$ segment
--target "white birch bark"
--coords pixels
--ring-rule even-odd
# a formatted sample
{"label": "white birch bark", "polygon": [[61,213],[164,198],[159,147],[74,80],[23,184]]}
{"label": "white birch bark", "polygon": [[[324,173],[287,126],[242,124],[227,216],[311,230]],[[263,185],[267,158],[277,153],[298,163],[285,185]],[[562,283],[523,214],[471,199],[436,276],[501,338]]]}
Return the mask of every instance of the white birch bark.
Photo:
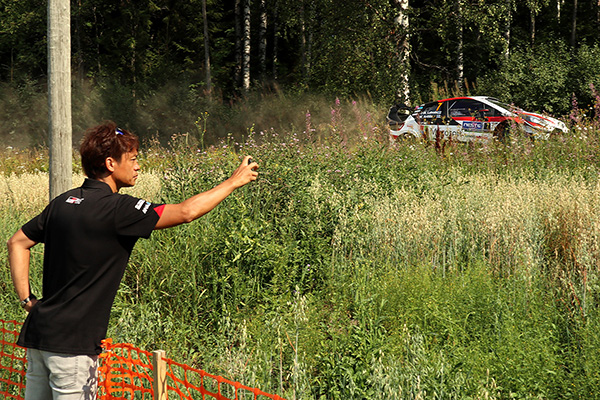
{"label": "white birch bark", "polygon": [[244,91],[248,91],[250,87],[250,61],[251,41],[250,43],[251,35],[251,28],[250,24],[251,20],[251,13],[250,8],[251,4],[251,0],[243,0],[243,42],[242,65],[242,87]]}
{"label": "white birch bark", "polygon": [[242,19],[241,0],[235,0],[235,6],[234,4],[235,12],[235,64],[234,75],[235,87],[238,88],[241,86],[242,80],[242,45],[243,41],[242,26]]}
{"label": "white birch bark", "polygon": [[399,13],[396,15],[395,22],[399,30],[401,37],[399,47],[399,52],[400,74],[399,85],[396,92],[397,101],[408,105],[410,98],[409,76],[410,70],[410,63],[409,59],[410,55],[409,31],[409,18],[407,13],[409,5],[407,0],[394,0]]}
{"label": "white birch bark", "polygon": [[267,42],[267,19],[266,4],[266,0],[260,0],[260,16],[259,39],[259,64],[260,78],[263,84],[266,78],[266,71],[267,69],[266,64]]}
{"label": "white birch bark", "polygon": [[506,11],[506,25],[504,35],[504,56],[507,61],[510,56],[511,29],[512,27],[512,0],[506,0],[506,4],[507,8]]}
{"label": "white birch bark", "polygon": [[457,64],[457,77],[458,87],[461,92],[463,88],[464,76],[464,62],[463,39],[463,17],[461,0],[457,0]]}

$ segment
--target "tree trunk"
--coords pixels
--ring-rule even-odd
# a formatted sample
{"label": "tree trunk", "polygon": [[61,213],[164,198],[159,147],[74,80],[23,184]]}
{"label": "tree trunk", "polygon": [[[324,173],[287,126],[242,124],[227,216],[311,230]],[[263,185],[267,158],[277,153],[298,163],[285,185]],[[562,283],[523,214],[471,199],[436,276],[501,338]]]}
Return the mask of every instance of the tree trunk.
{"label": "tree trunk", "polygon": [[278,75],[277,67],[278,65],[278,38],[279,34],[278,29],[279,29],[278,18],[278,0],[274,0],[273,16],[273,20],[272,24],[273,28],[273,57],[272,74],[273,80],[277,81]]}
{"label": "tree trunk", "polygon": [[259,68],[260,80],[264,85],[266,78],[266,72],[267,68],[266,64],[267,42],[267,19],[266,4],[266,0],[260,0],[260,17],[259,40]]}
{"label": "tree trunk", "polygon": [[98,31],[100,25],[98,19],[96,6],[93,7],[94,23],[95,40],[96,46],[96,56],[97,68],[97,72],[100,77],[101,73],[101,59],[100,54],[101,56],[100,45],[100,34],[99,29]]}
{"label": "tree trunk", "polygon": [[310,0],[307,6],[307,0],[302,0],[300,7],[301,50],[302,62],[302,70],[303,80],[306,86],[309,85],[311,70],[312,58],[312,25],[308,22],[312,19],[310,17],[313,13],[313,9],[314,3]]}
{"label": "tree trunk", "polygon": [[409,104],[410,98],[409,76],[410,72],[410,63],[409,59],[410,55],[409,30],[409,18],[407,12],[409,5],[408,0],[394,0],[396,6],[398,10],[395,20],[399,33],[399,49],[400,79],[399,85],[396,91],[396,97],[397,103]]}
{"label": "tree trunk", "polygon": [[461,93],[463,89],[464,75],[464,63],[463,40],[463,23],[462,6],[460,0],[458,0],[457,3],[457,61],[457,76],[458,87]]}
{"label": "tree trunk", "polygon": [[70,24],[70,0],[48,0],[48,7],[48,101],[49,107],[50,179],[49,183],[50,189],[50,200],[72,187],[72,130],[71,107],[71,47]]}
{"label": "tree trunk", "polygon": [[506,26],[504,34],[505,43],[504,54],[505,60],[508,60],[510,56],[510,46],[511,36],[512,14],[512,0],[506,0],[507,9],[506,12]]}
{"label": "tree trunk", "polygon": [[[313,25],[309,22],[312,21],[312,17],[314,13],[313,7],[315,3],[311,0],[309,6],[309,19],[305,18],[305,23],[307,26],[307,34],[306,51],[306,55],[305,74],[307,85],[310,83],[311,76],[312,62],[312,56],[313,34]],[[309,23],[307,24],[307,19]]]}
{"label": "tree trunk", "polygon": [[10,57],[10,81],[11,85],[13,83],[14,75],[14,47],[11,46]]}
{"label": "tree trunk", "polygon": [[535,44],[536,26],[536,11],[532,8],[530,11],[531,28],[530,35],[530,41],[532,48]]}
{"label": "tree trunk", "polygon": [[130,68],[132,76],[132,82],[133,86],[132,91],[132,97],[134,100],[133,104],[134,110],[136,106],[136,102],[137,74],[136,63],[137,49],[137,45],[136,34],[138,31],[138,21],[134,13],[138,11],[135,8],[134,11],[131,15],[130,30],[131,39],[131,51]]}
{"label": "tree trunk", "polygon": [[307,84],[307,41],[306,36],[305,13],[305,1],[301,0],[300,7],[300,29],[301,51],[301,59],[302,75],[304,83]]}
{"label": "tree trunk", "polygon": [[212,90],[211,77],[210,53],[209,46],[209,39],[208,22],[206,6],[206,0],[202,0],[202,8],[204,28],[204,43],[205,63],[206,83],[205,81],[206,87],[206,91],[210,97],[210,95]]}
{"label": "tree trunk", "polygon": [[242,17],[241,0],[235,0],[235,56],[234,79],[234,85],[237,89],[241,87],[242,81],[242,45],[243,41],[242,30]]}
{"label": "tree trunk", "polygon": [[76,76],[77,81],[82,86],[84,77],[83,62],[83,49],[81,43],[81,11],[82,5],[81,0],[77,0],[77,11],[75,14],[75,37],[77,52],[76,51],[77,56],[76,65],[77,65]]}
{"label": "tree trunk", "polygon": [[578,1],[574,0],[573,7],[572,27],[570,45],[574,48],[576,44],[576,35],[577,19],[577,15]]}
{"label": "tree trunk", "polygon": [[251,41],[250,43],[251,35],[251,28],[250,24],[251,20],[251,13],[250,8],[251,4],[251,0],[244,0],[243,15],[244,16],[243,21],[243,44],[242,67],[242,87],[244,91],[248,91],[250,87],[250,61]]}

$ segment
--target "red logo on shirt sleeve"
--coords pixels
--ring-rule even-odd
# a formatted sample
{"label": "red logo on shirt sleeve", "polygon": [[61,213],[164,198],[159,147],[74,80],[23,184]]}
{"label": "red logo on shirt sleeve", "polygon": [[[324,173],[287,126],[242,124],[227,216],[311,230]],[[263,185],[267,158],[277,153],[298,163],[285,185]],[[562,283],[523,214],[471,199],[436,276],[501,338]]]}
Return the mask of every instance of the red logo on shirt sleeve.
{"label": "red logo on shirt sleeve", "polygon": [[154,211],[159,215],[157,216],[161,217],[165,207],[164,203],[163,205],[158,206],[154,208]]}

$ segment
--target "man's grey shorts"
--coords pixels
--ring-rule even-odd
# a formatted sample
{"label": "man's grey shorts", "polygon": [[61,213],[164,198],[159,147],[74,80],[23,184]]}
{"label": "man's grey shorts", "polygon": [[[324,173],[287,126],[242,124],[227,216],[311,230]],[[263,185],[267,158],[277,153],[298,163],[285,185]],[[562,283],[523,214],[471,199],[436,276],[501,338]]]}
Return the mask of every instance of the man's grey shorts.
{"label": "man's grey shorts", "polygon": [[48,352],[34,349],[27,349],[27,366],[25,400],[96,400],[97,388],[97,356],[77,355],[71,355]]}

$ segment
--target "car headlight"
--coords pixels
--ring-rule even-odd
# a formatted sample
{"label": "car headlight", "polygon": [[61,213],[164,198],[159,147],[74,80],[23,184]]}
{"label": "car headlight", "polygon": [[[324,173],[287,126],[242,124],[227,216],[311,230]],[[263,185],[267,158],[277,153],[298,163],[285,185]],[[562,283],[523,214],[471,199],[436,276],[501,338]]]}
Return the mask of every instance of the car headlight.
{"label": "car headlight", "polygon": [[530,115],[526,115],[525,118],[526,121],[539,125],[546,126],[546,122],[544,119],[534,116]]}
{"label": "car headlight", "polygon": [[561,129],[559,125],[560,124],[556,124],[549,120],[535,116],[531,115],[524,115],[523,117],[526,122],[535,129],[551,130],[556,129]]}

